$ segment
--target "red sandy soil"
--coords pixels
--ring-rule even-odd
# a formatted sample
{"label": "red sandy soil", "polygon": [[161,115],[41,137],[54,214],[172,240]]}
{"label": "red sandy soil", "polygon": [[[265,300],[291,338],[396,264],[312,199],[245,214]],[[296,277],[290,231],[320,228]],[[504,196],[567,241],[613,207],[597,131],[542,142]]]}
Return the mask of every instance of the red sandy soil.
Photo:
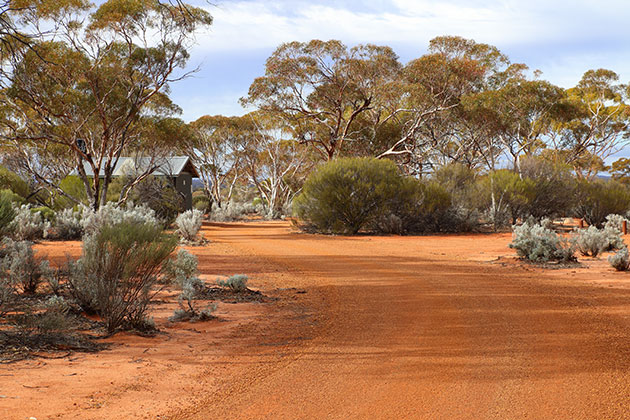
{"label": "red sandy soil", "polygon": [[[210,282],[218,275],[245,273],[250,275],[252,287],[278,299],[270,303],[219,304],[219,319],[203,323],[170,324],[165,320],[175,306],[172,300],[155,308],[154,317],[165,333],[151,339],[121,333],[108,340],[114,347],[96,354],[77,354],[59,359],[39,359],[0,366],[0,419],[167,419],[172,420],[223,419],[630,419],[630,274],[615,272],[604,259],[581,258],[581,266],[545,270],[516,261],[508,246],[510,234],[409,237],[331,237],[294,233],[286,222],[212,224],[203,229],[211,244],[190,249],[198,256],[203,277]],[[79,243],[43,243],[38,250],[54,258],[79,251]]]}

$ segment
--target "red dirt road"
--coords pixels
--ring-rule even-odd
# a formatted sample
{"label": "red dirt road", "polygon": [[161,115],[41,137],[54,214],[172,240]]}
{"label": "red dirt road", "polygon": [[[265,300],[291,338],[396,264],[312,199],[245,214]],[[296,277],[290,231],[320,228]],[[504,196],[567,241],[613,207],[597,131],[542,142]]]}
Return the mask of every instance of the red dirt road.
{"label": "red dirt road", "polygon": [[[581,258],[581,266],[554,270],[533,267],[516,261],[509,245],[510,234],[412,237],[331,237],[294,233],[286,222],[210,224],[202,232],[212,243],[189,249],[198,256],[202,278],[211,284],[218,275],[248,273],[251,286],[270,297],[270,303],[219,303],[218,318],[204,323],[169,323],[167,318],[177,306],[176,291],[169,291],[151,312],[163,334],[149,338],[123,333],[108,339],[111,349],[94,354],[76,354],[58,359],[42,358],[0,366],[0,419],[127,420],[271,419],[275,420],[426,419],[567,419],[630,419],[630,274],[615,272],[604,259]],[[38,245],[39,252],[62,261],[66,252],[77,256],[80,243],[46,242]]]}
{"label": "red dirt road", "polygon": [[272,352],[252,353],[237,380],[227,383],[219,392],[206,395],[192,407],[168,418],[177,419],[500,419],[630,419],[630,295],[628,275],[612,272],[604,260],[588,260],[582,268],[543,271],[514,263],[489,262],[498,255],[508,255],[509,235],[425,237],[327,237],[292,234],[284,223],[254,223],[213,226],[208,233],[212,240],[227,244],[243,256],[257,257],[274,266],[285,287],[304,288],[310,306],[322,316],[313,330],[298,332],[291,344],[269,342]]}

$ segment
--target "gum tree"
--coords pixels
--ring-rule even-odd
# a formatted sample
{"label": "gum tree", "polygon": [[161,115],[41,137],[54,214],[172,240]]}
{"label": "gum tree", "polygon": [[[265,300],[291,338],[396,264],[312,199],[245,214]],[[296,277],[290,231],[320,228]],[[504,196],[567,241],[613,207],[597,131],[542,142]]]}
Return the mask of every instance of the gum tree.
{"label": "gum tree", "polygon": [[[137,145],[142,138],[145,119],[171,115],[175,109],[167,97],[169,84],[188,75],[183,70],[189,57],[188,51],[194,41],[194,33],[201,27],[211,24],[211,16],[203,10],[179,2],[165,3],[155,0],[109,0],[96,7],[82,0],[43,1],[15,0],[13,18],[24,27],[31,27],[43,35],[27,49],[13,43],[18,53],[11,58],[11,71],[6,75],[8,88],[2,91],[3,101],[9,105],[2,122],[3,139],[17,152],[28,153],[23,158],[32,177],[63,194],[57,183],[40,170],[50,156],[65,156],[84,184],[91,206],[97,208],[105,201],[114,170],[121,155]],[[51,26],[55,29],[44,33],[38,28]],[[90,176],[86,168],[92,173],[102,176]]]}

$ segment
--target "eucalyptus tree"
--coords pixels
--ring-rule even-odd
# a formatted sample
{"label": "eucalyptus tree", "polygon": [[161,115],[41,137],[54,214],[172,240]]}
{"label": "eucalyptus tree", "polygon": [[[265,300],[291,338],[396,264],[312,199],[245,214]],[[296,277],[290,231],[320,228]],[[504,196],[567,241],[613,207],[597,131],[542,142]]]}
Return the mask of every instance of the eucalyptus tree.
{"label": "eucalyptus tree", "polygon": [[[229,203],[236,184],[243,176],[243,152],[246,146],[256,134],[256,128],[251,119],[247,117],[228,117],[220,116],[204,116],[189,124],[191,132],[185,141],[181,141],[178,147],[189,157],[198,169],[205,193],[209,200],[221,208],[225,199]],[[223,189],[227,189],[224,195]]]}
{"label": "eucalyptus tree", "polygon": [[[97,208],[105,201],[114,170],[122,154],[143,138],[143,124],[148,120],[171,115],[176,109],[167,98],[169,85],[189,74],[183,71],[188,59],[195,32],[201,27],[211,24],[212,18],[205,10],[180,3],[162,3],[156,0],[107,0],[97,7],[83,0],[40,1],[20,0],[25,6],[12,13],[24,28],[54,27],[25,49],[13,44],[19,52],[11,57],[11,71],[7,73],[8,87],[1,92],[4,103],[8,105],[0,131],[5,143],[19,151],[33,151],[40,163],[54,156],[67,156],[84,184],[91,206]],[[27,167],[33,177],[62,193],[57,184],[31,162]]]}
{"label": "eucalyptus tree", "polygon": [[629,94],[629,85],[619,83],[619,77],[614,71],[603,69],[586,71],[577,86],[568,90],[568,101],[573,111],[573,115],[571,119],[558,125],[559,137],[557,147],[564,152],[565,161],[572,165],[578,177],[587,178],[592,178],[602,169],[604,161],[610,156],[616,153],[627,144],[630,133],[630,107],[627,102]]}
{"label": "eucalyptus tree", "polygon": [[295,138],[293,127],[275,114],[267,114],[263,112],[253,112],[244,117],[249,119],[255,128],[255,134],[248,138],[243,154],[243,169],[247,177],[247,181],[255,186],[264,205],[268,217],[275,218],[280,216],[284,207],[301,191],[302,185],[313,166],[314,160],[312,154],[303,148]]}
{"label": "eucalyptus tree", "polygon": [[401,157],[408,172],[421,174],[431,170],[436,164],[445,163],[443,159],[446,155],[448,161],[462,162],[468,160],[473,164],[471,139],[462,133],[467,130],[469,135],[471,126],[461,126],[466,121],[464,112],[461,108],[462,99],[467,96],[494,87],[511,70],[508,58],[493,46],[454,36],[444,36],[433,39],[430,43],[428,53],[408,63],[401,72],[401,80],[391,87],[398,90],[398,95],[390,95],[392,101],[386,102],[386,106],[379,110],[379,120],[385,122],[396,120],[401,127],[398,138],[392,138],[387,148],[379,153],[378,157]]}
{"label": "eucalyptus tree", "polygon": [[397,80],[401,67],[398,58],[391,48],[372,45],[358,45],[350,49],[337,40],[326,41],[313,40],[307,43],[293,42],[281,45],[267,60],[265,75],[254,80],[247,96],[240,101],[245,106],[252,105],[265,112],[274,114],[290,124],[297,139],[302,143],[311,145],[328,161],[343,152],[346,143],[360,140],[362,127],[358,122],[361,115],[372,109],[380,98],[382,86]]}

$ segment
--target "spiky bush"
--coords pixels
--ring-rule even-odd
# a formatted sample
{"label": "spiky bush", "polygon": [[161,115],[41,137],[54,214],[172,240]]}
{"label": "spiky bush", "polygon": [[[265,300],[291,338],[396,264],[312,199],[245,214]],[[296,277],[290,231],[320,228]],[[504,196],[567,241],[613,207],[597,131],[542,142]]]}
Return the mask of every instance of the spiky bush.
{"label": "spiky bush", "polygon": [[219,286],[228,288],[236,292],[241,292],[247,290],[247,286],[248,276],[243,274],[236,274],[238,275],[233,275],[225,280],[217,279],[217,283]]}
{"label": "spiky bush", "polygon": [[193,242],[197,240],[197,236],[201,228],[203,220],[203,213],[196,209],[189,210],[179,215],[176,219],[175,223],[177,227],[177,233],[183,241]]}
{"label": "spiky bush", "polygon": [[29,205],[22,205],[22,206],[15,208],[15,216],[9,227],[11,234],[16,240],[23,241],[27,240],[30,241],[46,238],[51,225],[51,223],[43,218],[41,212],[33,212]]}
{"label": "spiky bush", "polygon": [[26,294],[32,294],[36,292],[40,284],[52,275],[52,270],[50,269],[48,261],[37,259],[32,248],[32,243],[27,241],[14,241],[9,238],[4,238],[1,244],[2,248],[2,257],[0,260],[0,277],[4,278],[6,283]]}
{"label": "spiky bush", "polygon": [[531,222],[527,222],[522,225],[514,227],[513,232],[513,240],[509,247],[515,249],[518,255],[522,258],[535,262],[539,262],[558,261],[563,262],[574,261],[575,248],[570,242],[563,238],[553,231]]}
{"label": "spiky bush", "polygon": [[618,271],[627,271],[630,267],[630,256],[627,247],[623,247],[618,251],[614,254],[608,257],[608,262],[609,260],[610,265]]}
{"label": "spiky bush", "polygon": [[82,257],[69,267],[69,283],[72,293],[84,310],[96,312],[104,319],[108,333],[112,333],[121,328],[145,326],[146,322],[146,311],[155,294],[153,289],[166,261],[176,247],[177,241],[175,237],[164,234],[160,226],[154,223],[139,223],[131,220],[127,220],[110,226],[105,226],[95,233],[84,238]]}
{"label": "spiky bush", "polygon": [[95,211],[85,207],[81,209],[82,215],[82,223],[85,234],[93,234],[101,230],[106,227],[124,223],[127,224],[152,225],[158,227],[160,223],[156,216],[154,211],[148,207],[143,205],[137,206],[132,203],[127,204],[125,207],[120,207],[113,203],[109,202]]}
{"label": "spiky bush", "polygon": [[598,229],[594,226],[590,226],[585,229],[580,229],[574,232],[572,239],[577,249],[582,255],[595,257],[606,250],[608,248],[609,244],[608,232],[603,229]]}
{"label": "spiky bush", "polygon": [[69,240],[77,239],[81,238],[84,232],[84,226],[82,222],[84,207],[80,207],[77,209],[68,208],[62,210],[57,213],[54,223],[54,229],[55,235],[58,239]]}

